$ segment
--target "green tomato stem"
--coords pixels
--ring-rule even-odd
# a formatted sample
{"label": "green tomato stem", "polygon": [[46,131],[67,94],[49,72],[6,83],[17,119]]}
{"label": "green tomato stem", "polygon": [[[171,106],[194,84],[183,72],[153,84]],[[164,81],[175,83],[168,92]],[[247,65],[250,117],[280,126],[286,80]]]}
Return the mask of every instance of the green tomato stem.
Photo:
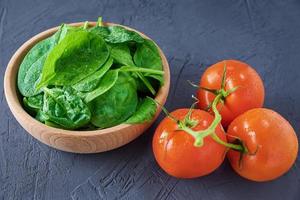
{"label": "green tomato stem", "polygon": [[211,137],[218,143],[225,146],[226,147],[239,151],[243,152],[246,151],[244,152],[248,151],[241,145],[229,143],[225,142],[218,137],[214,132],[212,135],[211,133]]}
{"label": "green tomato stem", "polygon": [[198,102],[199,101],[197,101],[193,103],[184,119],[183,122],[186,126],[191,128],[195,127],[198,123],[198,120],[192,119],[191,116],[193,110],[195,106]]}
{"label": "green tomato stem", "polygon": [[222,145],[229,148],[245,153],[249,151],[247,149],[246,147],[242,145],[229,143],[225,142],[218,137],[215,132],[215,130],[220,122],[222,118],[218,110],[217,109],[217,104],[221,101],[224,96],[224,92],[220,92],[215,98],[212,104],[212,111],[214,112],[215,116],[214,120],[213,121],[209,127],[205,130],[197,131],[195,131],[188,127],[186,123],[179,123],[179,125],[180,129],[186,132],[194,137],[195,139],[194,145],[198,147],[201,147],[204,143],[204,138],[208,136],[211,136],[213,140]]}
{"label": "green tomato stem", "polygon": [[194,137],[195,139],[194,145],[200,147],[198,146],[202,146],[204,142],[203,143],[204,138],[214,133],[217,126],[221,121],[221,116],[217,110],[216,106],[219,101],[222,97],[222,94],[218,94],[214,100],[212,106],[212,108],[215,113],[215,117],[213,121],[210,125],[206,130],[196,131],[193,130],[183,123],[179,124],[180,129],[188,133]]}

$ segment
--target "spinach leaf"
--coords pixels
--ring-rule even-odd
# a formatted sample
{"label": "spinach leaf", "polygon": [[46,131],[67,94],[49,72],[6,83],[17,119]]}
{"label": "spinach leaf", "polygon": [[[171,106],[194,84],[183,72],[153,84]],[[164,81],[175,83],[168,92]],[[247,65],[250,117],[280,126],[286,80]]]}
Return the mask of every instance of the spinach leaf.
{"label": "spinach leaf", "polygon": [[63,86],[72,85],[78,82],[98,70],[105,62],[108,59],[109,53],[105,43],[102,38],[92,33],[85,30],[79,30],[77,31],[72,31],[66,34],[65,38],[57,45],[55,46],[46,59],[42,72],[41,81],[37,84],[37,89],[41,88],[47,85],[56,85]]}
{"label": "spinach leaf", "polygon": [[56,128],[64,128],[58,124],[55,123],[48,120],[45,120],[45,125],[46,125]]}
{"label": "spinach leaf", "polygon": [[[160,70],[162,71],[162,62],[159,52],[155,43],[150,40],[146,39],[145,39],[144,43],[138,45],[137,49],[134,55],[134,63],[139,67],[147,68],[151,69]],[[163,82],[163,77],[164,76],[155,74],[147,73],[149,74],[144,74],[144,76],[153,77],[151,78],[157,79],[160,83],[162,86]]]}
{"label": "spinach leaf", "polygon": [[90,123],[84,126],[79,128],[78,130],[83,131],[87,131],[99,129],[91,123]]}
{"label": "spinach leaf", "polygon": [[109,58],[106,62],[100,69],[90,76],[89,76],[82,80],[77,83],[73,86],[72,87],[76,90],[80,92],[89,92],[95,89],[99,83],[99,82],[104,75],[109,69],[112,65],[113,63],[113,59],[111,58]]}
{"label": "spinach leaf", "polygon": [[64,39],[65,36],[71,32],[81,31],[82,30],[86,30],[88,25],[88,24],[87,20],[82,26],[77,26],[79,27],[73,26],[71,26],[66,24],[62,24],[61,27],[61,32],[60,37],[58,42],[59,42],[63,39]]}
{"label": "spinach leaf", "polygon": [[18,74],[18,86],[20,93],[24,96],[33,96],[40,93],[42,90],[36,90],[36,86],[40,80],[43,67],[46,59],[50,52],[54,47],[56,45],[62,40],[63,40],[67,33],[71,31],[79,30],[80,28],[76,27],[72,27],[65,24],[62,24],[57,32],[52,36],[41,41],[34,46],[27,54],[23,60],[20,67]]}
{"label": "spinach leaf", "polygon": [[109,45],[111,49],[110,51],[111,55],[115,62],[119,63],[119,64],[131,66],[135,66],[135,64],[133,62],[132,55],[131,57],[130,50],[127,44],[123,43],[119,43],[121,44],[111,44]]}
{"label": "spinach leaf", "polygon": [[145,39],[144,43],[138,45],[137,49],[134,55],[134,61],[137,66],[151,68],[151,69],[155,69],[162,70],[162,63],[159,52],[155,43],[150,40],[146,39]]}
{"label": "spinach leaf", "polygon": [[[132,56],[131,55],[130,50],[127,44],[123,43],[118,43],[120,44],[110,44],[111,50],[111,55],[113,59],[114,57],[114,61],[120,64],[128,66],[131,68],[131,67],[135,67]],[[143,84],[145,87],[142,88],[148,90],[152,93],[151,94],[155,95],[156,91],[153,88],[149,82],[144,76],[142,73],[138,72],[134,72],[134,73],[138,79],[137,83],[138,85]]]}
{"label": "spinach leaf", "polygon": [[142,43],[144,42],[144,38],[142,37],[137,33],[133,31],[128,30],[120,26],[110,26],[106,27],[102,26],[97,26],[92,28],[91,27],[90,31],[99,35],[104,38],[106,42],[111,43],[121,43],[133,41],[137,43]]}
{"label": "spinach leaf", "polygon": [[23,102],[26,108],[27,108],[33,111],[37,111],[36,112],[42,108],[43,104],[43,94],[37,94],[39,95],[29,97],[25,97],[23,98]]}
{"label": "spinach leaf", "polygon": [[89,104],[91,109],[92,115],[91,123],[100,128],[105,128],[114,126],[119,124],[123,122],[131,116],[135,112],[138,102],[138,100],[136,88],[136,84],[134,80],[128,73],[120,72],[118,80],[112,88],[102,95],[95,99]]}
{"label": "spinach leaf", "polygon": [[86,94],[85,98],[85,102],[89,102],[108,91],[109,89],[113,87],[116,82],[118,78],[118,75],[119,71],[117,68],[116,70],[112,70],[108,71],[100,81],[99,86],[94,90]]}
{"label": "spinach leaf", "polygon": [[136,112],[128,119],[127,118],[126,123],[131,124],[135,124],[139,123],[150,122],[153,118],[156,112],[157,106],[156,108],[156,104],[152,98],[148,97],[145,97],[140,103],[138,107]]}
{"label": "spinach leaf", "polygon": [[75,129],[83,126],[89,122],[91,118],[91,113],[87,105],[83,102],[81,98],[75,94],[76,91],[70,87],[63,88],[65,89],[59,88],[51,88],[53,89],[44,88],[44,102],[43,106],[42,111],[48,116],[49,120],[65,128],[70,129]]}
{"label": "spinach leaf", "polygon": [[62,24],[60,27],[60,36],[57,43],[61,42],[65,37],[67,34],[73,31],[82,30],[82,27],[78,27],[70,26],[66,24]]}
{"label": "spinach leaf", "polygon": [[41,90],[36,90],[36,86],[40,79],[41,74],[44,63],[49,53],[63,36],[61,36],[61,33],[65,26],[61,26],[59,30],[52,36],[41,41],[34,46],[32,48],[27,54],[23,60],[20,66],[20,68],[18,72],[18,81],[17,79],[18,86],[20,93],[24,96],[33,96],[41,92]]}
{"label": "spinach leaf", "polygon": [[101,37],[106,41],[106,38],[109,36],[110,32],[108,28],[103,26],[97,26],[93,27],[87,30],[89,31],[95,34],[96,34]]}
{"label": "spinach leaf", "polygon": [[36,115],[35,118],[39,121],[43,123],[45,123],[45,121],[49,120],[49,117],[41,110],[39,110]]}
{"label": "spinach leaf", "polygon": [[156,90],[154,88],[156,85],[156,83],[151,80],[152,78],[150,77],[146,78],[145,75],[150,76],[150,75],[155,76],[161,76],[165,73],[162,70],[152,69],[140,67],[126,66],[122,66],[120,69],[120,70],[125,71],[134,72],[136,76],[133,77],[138,78],[140,78],[137,80],[138,90],[146,93],[148,88],[152,95],[154,95],[156,94]]}

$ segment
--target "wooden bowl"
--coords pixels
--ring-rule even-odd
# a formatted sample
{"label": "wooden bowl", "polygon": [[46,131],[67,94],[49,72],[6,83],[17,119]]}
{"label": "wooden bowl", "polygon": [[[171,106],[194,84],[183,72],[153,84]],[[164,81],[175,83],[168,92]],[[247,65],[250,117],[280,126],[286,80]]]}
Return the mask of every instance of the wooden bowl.
{"label": "wooden bowl", "polygon": [[[107,129],[88,131],[73,131],[60,129],[48,126],[38,121],[29,115],[24,109],[21,104],[21,96],[18,91],[16,85],[19,66],[27,52],[38,42],[54,34],[58,30],[58,26],[47,30],[33,37],[26,42],[18,49],[9,62],[5,73],[4,84],[5,96],[11,112],[24,129],[35,138],[44,143],[52,147],[63,151],[79,153],[93,153],[102,152],[114,149],[124,145],[135,139],[145,131],[154,121],[158,116],[161,111],[161,107],[158,107],[154,118],[151,122],[147,123],[131,125],[127,124],[121,124]],[[169,66],[166,58],[160,48],[158,48],[162,60],[164,73],[164,84],[157,93],[156,100],[163,105],[165,102],[169,91],[170,81],[170,75]],[[145,35],[133,29],[123,26],[124,28],[135,31],[145,38],[149,38]],[[122,26],[112,23],[104,23],[104,26]],[[81,26],[84,22],[69,24],[73,26]],[[95,26],[96,22],[90,22],[89,26]]]}

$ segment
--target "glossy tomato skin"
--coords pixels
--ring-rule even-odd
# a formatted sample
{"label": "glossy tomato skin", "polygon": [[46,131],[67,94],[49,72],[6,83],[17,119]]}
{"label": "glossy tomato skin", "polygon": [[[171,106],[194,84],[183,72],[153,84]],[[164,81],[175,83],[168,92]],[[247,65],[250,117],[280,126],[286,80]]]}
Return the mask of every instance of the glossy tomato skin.
{"label": "glossy tomato skin", "polygon": [[[213,89],[220,89],[221,85],[224,68],[225,64],[227,69],[225,92],[237,86],[239,87],[236,91],[227,96],[223,106],[220,102],[217,107],[222,117],[222,125],[226,128],[230,123],[234,119],[241,114],[250,109],[262,107],[264,102],[264,95],[265,95],[263,82],[260,77],[254,69],[247,64],[236,60],[224,60],[213,65],[208,68],[207,69],[202,76],[199,85],[202,87]],[[197,95],[199,101],[198,105],[200,109],[206,109],[210,103],[215,99],[215,95],[211,93],[201,89],[199,89]]]}
{"label": "glossy tomato skin", "polygon": [[[224,146],[217,143],[209,136],[204,139],[204,145],[201,147],[194,147],[194,138],[186,132],[178,130],[178,125],[167,116],[158,126],[155,132],[153,140],[153,150],[155,158],[162,169],[170,175],[179,178],[193,178],[206,175],[212,172],[221,165],[225,157],[226,149]],[[196,119],[200,123],[192,129],[196,131],[206,129],[211,123],[214,117],[207,112],[198,109],[194,109],[192,115],[192,119]],[[183,120],[189,109],[178,109],[170,114],[179,120]],[[224,141],[226,141],[226,136],[221,125],[217,125],[216,134]]]}
{"label": "glossy tomato skin", "polygon": [[240,138],[245,144],[249,151],[252,155],[244,154],[241,162],[239,166],[240,153],[230,149],[227,156],[234,170],[243,177],[251,180],[260,182],[263,181],[269,181],[277,178],[282,175],[290,169],[297,158],[298,148],[298,139],[291,125],[279,114],[271,110],[263,108],[258,108],[250,110],[236,118],[230,125],[227,132],[227,138],[229,142],[233,142],[235,137]]}

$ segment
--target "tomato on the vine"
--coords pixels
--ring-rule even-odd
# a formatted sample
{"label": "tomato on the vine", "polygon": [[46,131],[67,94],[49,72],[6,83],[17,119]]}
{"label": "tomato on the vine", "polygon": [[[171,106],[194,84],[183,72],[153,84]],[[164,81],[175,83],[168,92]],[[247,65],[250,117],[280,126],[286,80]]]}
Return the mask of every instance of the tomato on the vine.
{"label": "tomato on the vine", "polygon": [[227,156],[234,170],[243,177],[255,181],[267,181],[272,180],[282,175],[290,169],[297,158],[298,146],[298,140],[294,130],[287,120],[277,113],[271,110],[263,108],[256,108],[248,111],[234,119],[227,131],[227,136],[228,142],[235,143],[233,142],[242,141],[248,152],[240,154],[240,152],[233,150],[229,150]]}
{"label": "tomato on the vine", "polygon": [[[290,169],[297,158],[298,148],[298,139],[291,125],[281,116],[277,113],[269,109],[261,108],[264,101],[264,87],[261,79],[254,69],[245,63],[233,60],[226,60],[215,64],[208,68],[203,75],[199,84],[198,101],[193,105],[191,109],[179,109],[169,114],[163,106],[164,111],[168,116],[158,126],[154,135],[153,142],[153,150],[156,159],[161,168],[171,175],[180,178],[194,178],[209,174],[217,168],[223,162],[227,149],[228,151],[227,156],[234,170],[243,177],[255,181],[267,181],[272,180],[282,175]],[[197,102],[200,109],[208,109],[210,113],[202,110],[192,109]],[[226,136],[221,124],[226,127],[229,125]]]}
{"label": "tomato on the vine", "polygon": [[[213,65],[208,68],[207,69],[202,76],[199,85],[200,86],[197,95],[199,101],[198,105],[200,109],[205,109],[209,108],[217,93],[223,93],[224,95],[222,100],[217,107],[222,117],[222,126],[227,127],[233,119],[234,119],[239,115],[250,109],[262,107],[264,100],[264,86],[262,81],[260,77],[254,69],[247,64],[239,61],[233,60],[224,60]],[[211,91],[205,90],[206,89],[214,90],[215,94]],[[227,73],[224,75],[224,67]],[[224,76],[226,78],[222,81]]]}
{"label": "tomato on the vine", "polygon": [[[160,167],[170,175],[180,178],[193,178],[206,175],[212,172],[220,166],[224,159],[226,152],[226,147],[218,143],[209,136],[205,137],[203,140],[203,144],[201,147],[195,146],[195,138],[191,135],[181,129],[179,123],[170,117],[166,117],[158,126],[155,132],[153,140],[153,149],[154,155]],[[197,131],[206,129],[210,126],[214,119],[212,115],[207,112],[197,109],[193,109],[190,117],[190,121],[194,122],[194,125],[186,123],[190,130]],[[173,117],[183,122],[189,112],[189,109],[179,109],[169,114]],[[215,133],[222,141],[226,142],[226,136],[224,131],[220,124],[216,125]]]}

